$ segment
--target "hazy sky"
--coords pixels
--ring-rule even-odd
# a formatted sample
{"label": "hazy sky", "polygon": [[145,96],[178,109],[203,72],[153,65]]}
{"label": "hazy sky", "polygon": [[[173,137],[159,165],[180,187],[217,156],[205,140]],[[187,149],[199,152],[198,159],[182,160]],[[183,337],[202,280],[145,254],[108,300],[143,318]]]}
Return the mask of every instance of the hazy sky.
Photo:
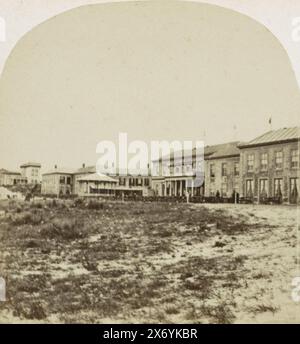
{"label": "hazy sky", "polygon": [[46,170],[56,164],[63,166],[78,166],[82,163],[95,164],[97,157],[95,151],[97,142],[106,139],[116,140],[119,132],[127,132],[130,140],[138,139],[195,140],[203,139],[209,144],[235,140],[248,140],[268,130],[267,119],[272,115],[274,128],[299,125],[300,103],[299,89],[287,54],[277,39],[263,26],[243,15],[215,6],[183,2],[164,2],[106,4],[81,7],[59,15],[38,26],[19,41],[8,59],[0,80],[0,167],[15,168],[23,161],[32,160],[41,162]]}

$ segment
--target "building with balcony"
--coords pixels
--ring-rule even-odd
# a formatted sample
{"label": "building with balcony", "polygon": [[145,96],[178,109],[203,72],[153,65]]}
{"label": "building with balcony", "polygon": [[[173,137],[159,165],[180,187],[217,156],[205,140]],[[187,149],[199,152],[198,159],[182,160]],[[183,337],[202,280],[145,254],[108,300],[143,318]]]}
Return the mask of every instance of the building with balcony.
{"label": "building with balcony", "polygon": [[208,157],[217,152],[224,144],[216,144],[218,145],[205,146],[202,154],[197,153],[195,148],[190,152],[183,151],[179,154],[172,152],[168,155],[166,155],[157,160],[153,161],[153,170],[155,174],[152,177],[152,187],[156,196],[167,197],[173,196],[176,197],[190,196],[201,197],[205,195],[205,165],[206,167]]}
{"label": "building with balcony", "polygon": [[[96,168],[95,166],[86,166],[83,164],[81,168],[77,169],[56,168],[42,175],[42,194],[63,195],[77,195],[82,196],[107,194],[105,193],[110,187],[113,192],[108,192],[109,195],[121,196],[147,196],[151,194],[151,177],[148,175],[139,175],[120,173],[108,174],[111,184],[108,181],[104,180],[105,186],[101,184],[102,181],[97,177]],[[99,177],[104,178],[104,174],[98,174]]]}

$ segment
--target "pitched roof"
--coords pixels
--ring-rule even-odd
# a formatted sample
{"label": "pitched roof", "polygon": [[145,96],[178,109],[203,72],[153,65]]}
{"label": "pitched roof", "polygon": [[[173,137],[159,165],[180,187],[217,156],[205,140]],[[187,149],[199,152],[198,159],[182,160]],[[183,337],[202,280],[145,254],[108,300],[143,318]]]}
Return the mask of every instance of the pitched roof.
{"label": "pitched roof", "polygon": [[25,167],[41,167],[41,164],[40,163],[32,162],[25,162],[27,163],[23,163],[20,167],[20,168]]}
{"label": "pitched roof", "polygon": [[[223,144],[208,145],[204,147],[204,156],[206,159],[213,156],[214,158],[226,156],[230,156],[239,155],[239,151],[238,146],[240,143],[238,141],[234,141],[236,142],[222,143]],[[161,158],[163,161],[169,160],[169,155],[166,155]],[[193,152],[197,151],[195,150],[197,149],[193,148]],[[190,154],[190,151],[186,151],[187,153],[188,154]],[[187,155],[186,158],[190,157]],[[157,161],[159,160],[154,160]]]}
{"label": "pitched roof", "polygon": [[251,146],[279,143],[284,142],[291,141],[295,141],[299,140],[300,136],[300,127],[294,127],[290,128],[283,128],[275,130],[272,130],[259,136],[252,140],[247,143],[243,144],[240,145],[241,148]]}
{"label": "pitched roof", "polygon": [[57,168],[49,171],[43,174],[43,175],[58,174],[74,174],[76,170],[68,168],[60,167],[62,168]]}
{"label": "pitched roof", "polygon": [[240,155],[240,151],[238,147],[239,142],[230,142],[224,144],[218,145],[218,147],[213,150],[215,151],[208,156],[207,155],[207,159],[215,159],[223,157],[238,156]]}
{"label": "pitched roof", "polygon": [[91,182],[97,181],[110,182],[117,183],[117,180],[106,175],[98,173],[92,173],[94,174],[89,174],[80,178],[78,178],[78,181],[93,181]]}
{"label": "pitched roof", "polygon": [[13,171],[7,170],[2,168],[1,170],[0,168],[0,174],[8,174],[17,175],[21,175],[21,173],[17,171]]}

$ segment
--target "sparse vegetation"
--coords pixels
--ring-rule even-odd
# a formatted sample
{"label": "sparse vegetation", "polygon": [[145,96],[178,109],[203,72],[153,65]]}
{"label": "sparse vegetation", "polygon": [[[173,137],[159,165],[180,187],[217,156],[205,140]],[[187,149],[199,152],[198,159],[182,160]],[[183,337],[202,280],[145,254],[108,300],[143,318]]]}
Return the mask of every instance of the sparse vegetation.
{"label": "sparse vegetation", "polygon": [[[8,279],[8,301],[4,305],[4,310],[11,313],[15,321],[97,322],[107,319],[130,322],[194,322],[230,323],[235,321],[237,312],[236,295],[246,289],[251,280],[246,279],[249,257],[238,250],[237,242],[241,236],[241,246],[261,232],[266,235],[265,225],[250,224],[245,214],[234,217],[223,210],[208,209],[204,206],[171,203],[115,202],[78,199],[71,200],[41,200],[33,202],[6,201],[0,203],[0,208],[5,210],[5,216],[0,218],[0,260],[0,273]],[[262,305],[255,307],[244,307],[253,314],[278,311],[275,306]],[[270,277],[263,272],[251,273],[252,281],[261,282]]]}

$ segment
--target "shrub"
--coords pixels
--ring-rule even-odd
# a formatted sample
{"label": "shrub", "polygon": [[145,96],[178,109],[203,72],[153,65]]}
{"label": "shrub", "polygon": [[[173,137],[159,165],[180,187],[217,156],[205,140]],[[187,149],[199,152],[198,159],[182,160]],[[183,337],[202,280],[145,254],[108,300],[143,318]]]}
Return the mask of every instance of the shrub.
{"label": "shrub", "polygon": [[73,202],[73,207],[82,207],[84,204],[84,202],[82,198],[76,198]]}
{"label": "shrub", "polygon": [[43,208],[43,204],[40,202],[32,202],[30,205],[31,208],[36,209],[42,209]]}
{"label": "shrub", "polygon": [[57,208],[57,202],[54,198],[51,203],[51,207],[55,208],[56,206]]}
{"label": "shrub", "polygon": [[75,219],[54,219],[52,222],[44,225],[41,230],[41,236],[44,237],[51,238],[55,238],[59,237],[60,238],[74,240],[72,239],[77,239],[85,237],[87,233],[85,229],[84,223]]}
{"label": "shrub", "polygon": [[180,313],[180,309],[176,306],[174,305],[170,305],[168,306],[167,306],[165,310],[166,314],[170,315],[175,314],[176,314]]}
{"label": "shrub", "polygon": [[14,312],[13,312],[15,316],[23,317],[27,319],[34,319],[41,320],[46,318],[48,316],[46,315],[45,306],[40,302],[29,302],[29,304],[25,302],[19,302],[15,307]]}
{"label": "shrub", "polygon": [[12,223],[15,225],[27,225],[25,224],[32,225],[36,225],[40,224],[43,219],[41,214],[37,213],[32,213],[28,211],[26,211],[26,212],[14,214],[11,218]]}
{"label": "shrub", "polygon": [[98,201],[94,200],[90,200],[87,205],[87,208],[93,210],[99,210],[104,208],[104,207],[103,203],[101,203]]}

